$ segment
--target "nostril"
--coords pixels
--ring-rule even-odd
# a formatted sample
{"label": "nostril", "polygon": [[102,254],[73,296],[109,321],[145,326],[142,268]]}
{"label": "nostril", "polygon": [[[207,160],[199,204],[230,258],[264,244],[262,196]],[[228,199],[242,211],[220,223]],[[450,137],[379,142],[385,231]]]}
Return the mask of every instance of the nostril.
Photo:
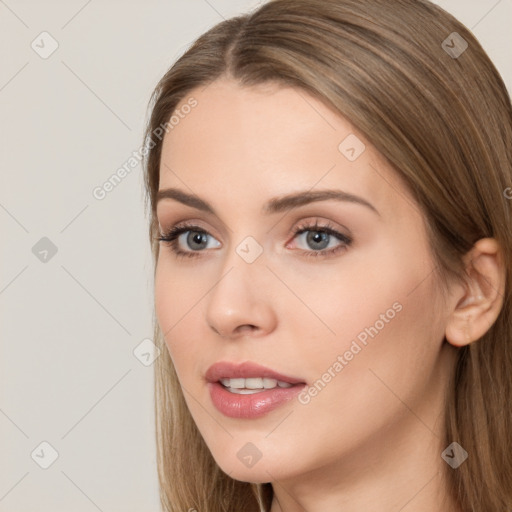
{"label": "nostril", "polygon": [[253,325],[249,324],[244,324],[246,325],[239,326],[237,329],[237,331],[242,331],[240,332],[248,331],[252,331],[256,329],[257,329],[257,327]]}

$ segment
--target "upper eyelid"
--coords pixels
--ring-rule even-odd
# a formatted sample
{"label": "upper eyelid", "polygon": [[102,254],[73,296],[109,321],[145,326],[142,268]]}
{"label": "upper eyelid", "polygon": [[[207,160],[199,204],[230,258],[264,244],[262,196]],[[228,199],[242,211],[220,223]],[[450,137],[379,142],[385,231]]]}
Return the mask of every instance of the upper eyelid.
{"label": "upper eyelid", "polygon": [[[333,211],[329,211],[328,207],[330,202],[338,202],[338,204],[351,205],[361,205],[360,201],[340,200],[332,199],[322,199],[309,202],[291,207],[283,217],[283,218],[293,211],[295,211],[298,219],[308,217],[328,217],[333,214]],[[183,211],[183,218],[188,218],[193,217],[198,214],[197,220],[204,216],[210,224],[212,222],[220,224],[220,231],[222,234],[233,231],[228,224],[213,212],[199,210],[194,213],[191,212],[196,208],[185,203],[178,202],[177,204],[182,206],[185,205],[185,210],[193,210],[187,213]],[[169,213],[178,213],[181,218],[182,209],[173,205],[174,201],[162,200],[157,204],[172,203],[169,205],[162,206],[162,211],[157,208],[155,215],[158,223],[158,218],[161,217],[165,218]],[[369,203],[363,201],[361,202],[368,206],[367,211],[374,211],[380,218],[381,214]],[[343,230],[350,236],[350,230],[341,224]],[[351,197],[358,197],[351,194],[342,193]],[[321,194],[326,191],[318,191]],[[323,213],[324,208],[327,208]],[[179,222],[173,224],[179,224]]]}
{"label": "upper eyelid", "polygon": [[[305,232],[310,231],[323,231],[336,238],[342,243],[346,243],[348,241],[353,242],[353,235],[349,232],[344,234],[343,230],[333,226],[331,221],[322,221],[317,218],[313,220],[303,220],[298,223],[295,223],[286,236],[288,237],[293,235],[293,239]],[[179,231],[176,235],[176,239],[184,233],[191,231],[203,232],[219,241],[216,236],[211,233],[209,229],[203,227],[196,221],[183,221],[176,223],[167,229],[159,230],[160,236],[164,236]]]}
{"label": "upper eyelid", "polygon": [[[321,220],[317,217],[310,220],[301,220],[293,224],[293,227],[288,230],[288,234],[294,234],[297,230],[331,229],[336,231],[340,231],[340,234],[344,234],[348,237],[351,237],[350,230],[344,226],[338,227],[330,220]],[[161,223],[158,221],[158,230],[160,234],[164,234],[172,230],[179,229],[185,229],[192,230],[199,227],[198,231],[203,231],[212,236],[211,229],[201,226],[201,221],[193,220],[191,221],[185,220],[171,223],[169,228],[163,228]],[[342,233],[343,229],[348,233]]]}

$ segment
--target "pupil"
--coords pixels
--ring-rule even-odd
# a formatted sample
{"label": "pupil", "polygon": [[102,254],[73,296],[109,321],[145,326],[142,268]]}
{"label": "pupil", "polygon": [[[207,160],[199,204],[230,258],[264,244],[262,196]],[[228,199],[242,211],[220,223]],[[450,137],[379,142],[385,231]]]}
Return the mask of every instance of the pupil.
{"label": "pupil", "polygon": [[205,233],[191,232],[189,236],[189,237],[193,243],[195,243],[199,245],[203,242],[206,242],[206,235]]}
{"label": "pupil", "polygon": [[[310,235],[308,235],[308,242],[317,243],[319,243],[323,240],[328,242],[327,237],[328,239],[329,234],[322,232],[310,232]],[[325,248],[328,243],[322,247],[320,248]]]}

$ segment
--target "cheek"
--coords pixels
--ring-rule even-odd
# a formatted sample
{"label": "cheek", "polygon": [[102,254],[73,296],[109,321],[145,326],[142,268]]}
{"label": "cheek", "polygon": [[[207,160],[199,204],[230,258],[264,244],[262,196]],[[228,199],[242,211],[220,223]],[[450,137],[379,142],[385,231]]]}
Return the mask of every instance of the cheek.
{"label": "cheek", "polygon": [[166,273],[165,265],[161,263],[161,257],[156,268],[154,287],[155,313],[162,333],[167,333],[174,323],[175,313],[175,307],[177,304],[177,299],[178,295],[175,286],[168,271]]}
{"label": "cheek", "polygon": [[[294,283],[294,291],[298,297],[303,297],[308,309],[294,301],[282,315],[293,319],[296,339],[300,340],[304,356],[309,362],[306,377],[316,380],[329,371],[337,376],[343,373],[346,377],[331,380],[339,382],[345,378],[362,379],[363,389],[368,383],[367,378],[375,380],[375,376],[370,374],[369,368],[382,367],[384,374],[390,377],[393,382],[408,379],[413,382],[418,371],[424,373],[428,371],[428,363],[432,363],[439,347],[439,338],[442,334],[440,315],[434,316],[436,296],[432,271],[433,265],[426,252],[419,252],[423,246],[422,239],[410,244],[404,243],[396,249],[390,246],[388,239],[386,244],[376,243],[369,251],[345,258],[338,271],[331,269],[316,269],[305,279],[286,275],[288,282]],[[339,356],[344,356],[346,366],[341,370],[339,364],[333,367]]]}
{"label": "cheek", "polygon": [[330,324],[342,343],[348,343],[355,338],[363,341],[381,337],[392,328],[396,330],[401,326],[405,329],[404,336],[408,329],[414,329],[427,319],[426,325],[433,319],[429,316],[434,299],[432,263],[424,246],[424,240],[420,237],[408,243],[398,237],[389,236],[377,239],[363,252],[355,254],[347,262],[347,269],[339,273],[333,273],[329,282],[329,290],[319,302],[324,304],[323,312],[326,323]]}
{"label": "cheek", "polygon": [[[340,292],[339,299],[326,302],[322,317],[335,332],[337,336],[326,337],[324,333],[312,341],[301,336],[303,351],[300,355],[310,387],[296,406],[296,423],[290,422],[287,426],[300,437],[302,431],[331,439],[328,446],[314,446],[303,453],[304,457],[327,459],[338,450],[337,455],[354,444],[362,443],[410,416],[404,403],[414,410],[429,386],[429,377],[436,362],[438,350],[432,339],[435,334],[428,304],[432,297],[431,281],[427,279],[410,294],[422,272],[411,272],[407,275],[403,272],[398,275],[391,273],[387,275],[386,286],[375,289],[373,285],[375,276],[357,281],[366,283],[348,296]],[[298,330],[313,332],[313,324],[323,333],[324,329],[312,314],[308,322],[304,321]],[[332,281],[331,298],[336,283]]]}
{"label": "cheek", "polygon": [[379,332],[387,328],[388,324],[396,322],[409,299],[407,295],[418,281],[417,277],[421,272],[415,269],[409,269],[399,273],[396,268],[384,268],[374,261],[370,262],[362,261],[356,265],[352,263],[334,268],[316,269],[305,277],[305,273],[285,275],[284,279],[293,289],[295,297],[288,297],[286,304],[286,312],[282,311],[280,316],[285,324],[289,324],[289,319],[293,320],[290,325],[296,325],[297,338],[316,350],[322,346],[336,350],[348,349],[352,340],[357,337],[364,343],[369,336],[366,330],[375,325]]}
{"label": "cheek", "polygon": [[186,324],[193,318],[193,307],[200,300],[201,294],[199,289],[191,284],[193,280],[179,272],[161,257],[157,265],[154,283],[155,314],[169,352],[179,376],[181,366],[187,365],[187,360],[194,352],[192,332],[187,336]]}
{"label": "cheek", "polygon": [[156,269],[154,282],[155,310],[162,332],[166,332],[179,322],[185,315],[201,297],[201,291],[197,285],[197,280],[187,272],[180,270],[178,266],[171,261],[169,256],[162,254],[159,259]]}

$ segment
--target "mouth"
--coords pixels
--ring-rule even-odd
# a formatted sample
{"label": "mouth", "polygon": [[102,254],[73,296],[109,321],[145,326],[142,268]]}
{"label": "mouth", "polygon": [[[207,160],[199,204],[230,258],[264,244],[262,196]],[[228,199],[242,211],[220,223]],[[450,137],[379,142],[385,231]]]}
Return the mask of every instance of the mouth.
{"label": "mouth", "polygon": [[240,394],[252,394],[261,392],[268,389],[275,389],[276,387],[283,388],[289,388],[298,384],[292,384],[289,382],[279,380],[271,378],[261,377],[254,377],[252,378],[223,378],[219,381],[224,388],[231,393]]}
{"label": "mouth", "polygon": [[288,376],[269,368],[250,361],[246,361],[242,363],[236,363],[225,361],[221,361],[216,363],[209,367],[205,375],[206,380],[212,383],[217,382],[221,383],[224,387],[236,393],[236,390],[245,390],[251,392],[257,392],[266,389],[273,389],[277,387],[285,388],[300,384],[305,384],[305,381],[296,377]]}
{"label": "mouth", "polygon": [[228,362],[217,362],[209,368],[205,375],[213,405],[223,414],[228,417],[237,418],[254,419],[262,416],[292,400],[306,385],[305,381],[295,377],[288,376],[252,362],[248,361],[240,364]]}

